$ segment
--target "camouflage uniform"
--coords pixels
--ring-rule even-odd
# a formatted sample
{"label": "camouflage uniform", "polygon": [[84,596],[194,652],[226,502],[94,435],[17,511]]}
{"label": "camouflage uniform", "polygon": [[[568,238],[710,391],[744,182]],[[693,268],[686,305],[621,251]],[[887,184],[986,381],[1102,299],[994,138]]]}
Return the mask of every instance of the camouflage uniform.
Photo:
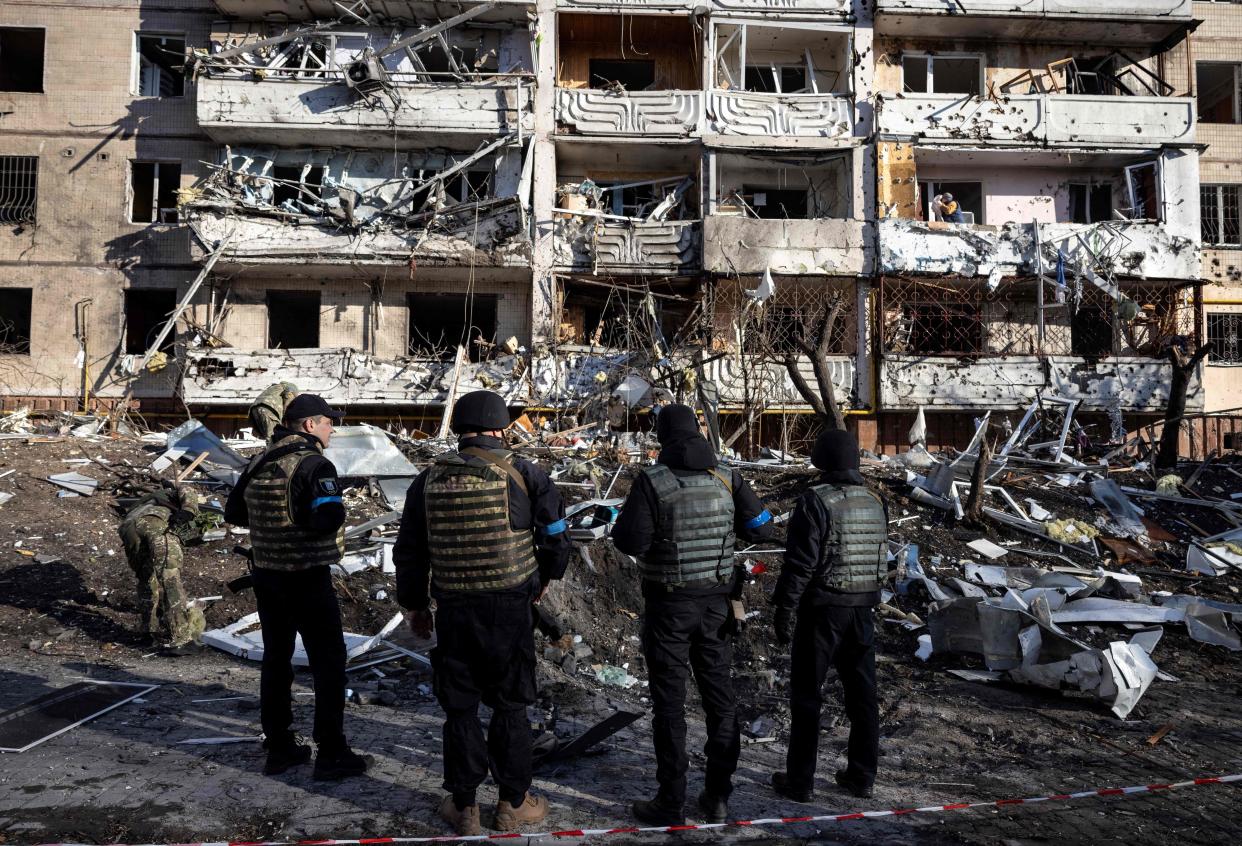
{"label": "camouflage uniform", "polygon": [[256,437],[269,441],[275,428],[283,420],[284,412],[291,400],[299,394],[298,388],[293,383],[283,382],[272,385],[263,391],[249,409],[248,417]]}
{"label": "camouflage uniform", "polygon": [[205,628],[205,619],[201,610],[189,605],[181,582],[180,571],[183,558],[182,542],[199,534],[192,517],[197,515],[198,495],[188,490],[179,494],[169,491],[159,491],[140,500],[128,513],[119,530],[129,564],[137,577],[142,630],[146,633],[166,639],[168,646],[176,648],[198,640]]}

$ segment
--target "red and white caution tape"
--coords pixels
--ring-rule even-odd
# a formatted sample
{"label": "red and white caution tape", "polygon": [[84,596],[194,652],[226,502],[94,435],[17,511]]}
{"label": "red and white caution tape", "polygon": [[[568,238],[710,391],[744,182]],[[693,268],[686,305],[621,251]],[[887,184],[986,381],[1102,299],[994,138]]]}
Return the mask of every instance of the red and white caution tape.
{"label": "red and white caution tape", "polygon": [[[994,808],[1109,796],[1123,796],[1171,791],[1192,787],[1242,782],[1242,774],[1198,778],[1187,781],[1116,788],[1102,788],[1038,797],[955,803],[912,808],[866,811],[842,814],[771,818],[727,822],[648,827],[626,827],[591,829],[574,829],[535,833],[497,833],[466,836],[394,837],[265,841],[226,841],[179,844],[175,846],[369,846],[377,844],[431,843],[521,839],[576,838],[623,834],[659,834],[763,826],[767,827],[804,823],[839,822],[983,808]],[[42,846],[69,846],[69,844],[45,844]],[[167,844],[147,844],[147,846],[167,846]]]}

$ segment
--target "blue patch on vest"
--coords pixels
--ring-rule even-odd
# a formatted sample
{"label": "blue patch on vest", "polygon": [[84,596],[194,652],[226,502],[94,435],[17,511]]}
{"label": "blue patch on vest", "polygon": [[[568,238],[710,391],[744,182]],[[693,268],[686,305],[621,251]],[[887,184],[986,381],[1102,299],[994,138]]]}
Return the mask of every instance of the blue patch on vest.
{"label": "blue patch on vest", "polygon": [[310,509],[314,510],[320,506],[329,503],[342,503],[342,497],[338,496],[325,496],[315,498],[310,504]]}
{"label": "blue patch on vest", "polygon": [[567,528],[566,520],[562,519],[541,528],[539,529],[544,535],[549,536],[556,535],[565,532]]}
{"label": "blue patch on vest", "polygon": [[757,528],[771,521],[772,520],[772,516],[769,511],[765,509],[760,514],[753,518],[745,524],[745,528],[749,530]]}

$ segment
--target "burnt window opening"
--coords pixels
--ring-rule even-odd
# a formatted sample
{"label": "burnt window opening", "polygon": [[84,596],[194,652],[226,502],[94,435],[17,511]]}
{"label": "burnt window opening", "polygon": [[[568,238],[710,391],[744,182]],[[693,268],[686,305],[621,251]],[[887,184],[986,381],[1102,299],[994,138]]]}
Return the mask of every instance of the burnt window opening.
{"label": "burnt window opening", "polygon": [[805,189],[775,189],[749,185],[744,185],[742,198],[760,219],[807,219],[809,211],[809,192]]}
{"label": "burnt window opening", "polygon": [[29,355],[31,338],[33,288],[0,288],[0,354]]}
{"label": "burnt window opening", "polygon": [[[177,306],[177,298],[175,289],[126,289],[124,293],[124,350],[126,354],[143,354],[155,340]],[[159,350],[167,353],[173,350],[175,342],[175,332],[169,332]]]}
{"label": "burnt window opening", "polygon": [[184,95],[185,37],[178,35],[161,35],[136,33],[137,64],[137,79],[136,92],[139,96],[158,97],[180,97]]}
{"label": "burnt window opening", "polygon": [[268,290],[267,295],[268,329],[268,348],[309,349],[319,347],[319,319],[321,295],[316,291],[282,291]]}
{"label": "burnt window opening", "polygon": [[131,166],[131,208],[130,223],[174,223],[178,222],[177,193],[180,187],[181,173],[181,164],[177,162],[132,161]]}
{"label": "burnt window opening", "polygon": [[470,170],[463,172],[459,172],[448,180],[445,186],[446,199],[450,204],[483,202],[491,197],[492,191],[492,170]]}
{"label": "burnt window opening", "polygon": [[933,211],[932,203],[935,197],[944,194],[951,194],[963,216],[962,222],[978,224],[986,223],[983,212],[983,191],[981,182],[919,182],[920,202],[923,218],[930,221],[937,219]]}
{"label": "burnt window opening", "polygon": [[38,157],[30,156],[0,156],[0,224],[23,224],[34,223],[36,219]]}
{"label": "burnt window opening", "polygon": [[13,92],[43,93],[43,85],[45,45],[45,30],[41,28],[0,27],[0,91]]}
{"label": "burnt window opening", "polygon": [[1202,185],[1200,189],[1201,199],[1201,231],[1203,244],[1220,246],[1242,246],[1242,226],[1240,226],[1240,200],[1242,200],[1242,185]]}
{"label": "burnt window opening", "polygon": [[1213,347],[1210,354],[1211,360],[1221,363],[1242,363],[1242,313],[1210,313],[1206,316],[1207,322],[1207,342]]}
{"label": "burnt window opening", "polygon": [[639,91],[648,89],[654,86],[656,73],[654,60],[629,59],[593,59],[589,60],[589,88],[604,88],[619,84],[627,91]]}
{"label": "burnt window opening", "polygon": [[[306,170],[302,165],[278,166],[273,167],[271,175],[277,181],[273,183],[273,204],[280,207],[287,202],[291,203],[299,213],[304,210],[296,205],[300,202],[314,204],[318,202],[321,196],[322,183],[325,170],[324,166],[312,166]],[[305,169],[305,178],[302,177]]]}
{"label": "burnt window opening", "polygon": [[948,93],[975,96],[980,94],[982,63],[981,57],[975,56],[960,57],[923,54],[907,54],[902,56],[903,90],[910,93]]}
{"label": "burnt window opening", "polygon": [[973,304],[955,303],[912,303],[903,310],[901,331],[908,333],[908,348],[911,353],[931,355],[971,355],[979,353],[983,348],[983,321],[979,307]]}
{"label": "burnt window opening", "polygon": [[1114,335],[1111,314],[1107,308],[1083,302],[1073,313],[1070,320],[1071,354],[1091,359],[1096,359],[1112,356],[1114,349]]}
{"label": "burnt window opening", "polygon": [[1198,62],[1196,66],[1196,89],[1198,120],[1202,123],[1236,124],[1242,122],[1242,64],[1228,63]]}
{"label": "burnt window opening", "polygon": [[434,356],[444,361],[455,360],[457,347],[465,345],[470,362],[479,362],[485,357],[485,345],[476,341],[493,342],[497,332],[498,295],[471,295],[410,293],[407,297],[409,324],[407,349],[410,355]]}
{"label": "burnt window opening", "polygon": [[792,93],[800,91],[807,87],[806,67],[793,65],[775,66],[756,66],[745,67],[745,81],[744,90],[762,93]]}
{"label": "burnt window opening", "polygon": [[1163,213],[1160,180],[1160,168],[1158,162],[1148,162],[1143,164],[1128,166],[1125,170],[1130,203],[1129,218],[1139,220],[1163,220]]}
{"label": "burnt window opening", "polygon": [[1070,206],[1070,222],[1082,224],[1096,223],[1111,220],[1113,209],[1112,185],[1108,183],[1073,183],[1069,186]]}
{"label": "burnt window opening", "polygon": [[[417,50],[417,56],[427,72],[440,75],[461,74],[468,74],[476,72],[475,64],[481,58],[478,46],[446,45],[438,40],[433,41]],[[484,59],[484,65],[490,57],[489,53]]]}

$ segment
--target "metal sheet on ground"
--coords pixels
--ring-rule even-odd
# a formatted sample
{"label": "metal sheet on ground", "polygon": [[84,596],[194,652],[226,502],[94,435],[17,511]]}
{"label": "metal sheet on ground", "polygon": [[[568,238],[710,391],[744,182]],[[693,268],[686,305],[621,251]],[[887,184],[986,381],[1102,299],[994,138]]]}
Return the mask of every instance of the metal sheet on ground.
{"label": "metal sheet on ground", "polygon": [[0,714],[0,752],[24,752],[56,736],[72,729],[155,689],[160,685],[111,682],[95,682],[83,681],[48,693]]}

